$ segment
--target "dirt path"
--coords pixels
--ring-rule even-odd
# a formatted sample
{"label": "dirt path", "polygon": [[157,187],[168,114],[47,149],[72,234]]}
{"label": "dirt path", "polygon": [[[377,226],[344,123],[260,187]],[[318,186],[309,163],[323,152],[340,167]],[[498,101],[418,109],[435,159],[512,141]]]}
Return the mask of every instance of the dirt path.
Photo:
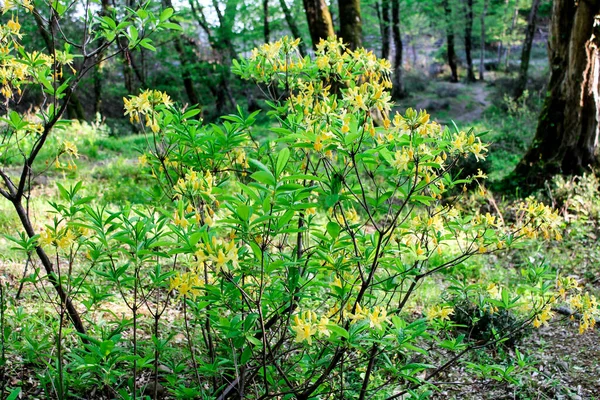
{"label": "dirt path", "polygon": [[479,119],[482,115],[485,110],[491,105],[491,101],[488,100],[488,96],[489,94],[485,83],[479,83],[468,85],[461,83],[455,85],[460,85],[464,88],[465,92],[469,92],[475,105],[474,109],[456,118],[462,121],[468,122]]}
{"label": "dirt path", "polygon": [[491,92],[485,82],[477,82],[468,84],[464,83],[452,83],[445,81],[436,81],[430,83],[426,89],[418,93],[412,93],[410,97],[399,102],[400,111],[408,107],[415,107],[418,109],[425,109],[441,122],[448,123],[452,120],[457,122],[468,123],[480,119],[485,111],[492,104],[491,97]]}

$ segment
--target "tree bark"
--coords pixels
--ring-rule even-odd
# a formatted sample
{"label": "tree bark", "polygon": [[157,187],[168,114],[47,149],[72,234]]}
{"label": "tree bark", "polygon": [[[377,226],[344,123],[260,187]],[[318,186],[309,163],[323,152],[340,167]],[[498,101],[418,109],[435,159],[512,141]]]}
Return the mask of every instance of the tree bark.
{"label": "tree bark", "polygon": [[456,57],[454,41],[454,35],[451,18],[451,10],[450,5],[448,0],[442,0],[442,5],[444,9],[447,39],[447,56],[448,62],[451,72],[451,82],[458,82],[458,77]]}
{"label": "tree bark", "polygon": [[382,52],[381,57],[384,59],[389,59],[390,51],[390,0],[382,0],[381,5],[381,23],[382,45]]}
{"label": "tree bark", "polygon": [[485,18],[487,13],[488,3],[489,0],[484,0],[484,5],[482,13],[480,17],[481,30],[481,34],[480,41],[481,41],[480,48],[480,57],[479,74],[479,78],[482,82],[484,80],[485,60]]}
{"label": "tree bark", "polygon": [[301,38],[298,48],[303,58],[307,54],[306,47],[299,29],[291,12],[285,1],[286,0],[279,0],[286,21],[294,38]]}
{"label": "tree bark", "polygon": [[394,61],[393,83],[392,96],[395,98],[401,98],[406,95],[403,82],[403,44],[400,29],[400,13],[399,0],[391,0],[392,16],[392,32],[395,46]]}
{"label": "tree bark", "polygon": [[270,39],[269,18],[269,5],[268,0],[263,0],[263,25],[264,39],[265,43],[269,43]]}
{"label": "tree bark", "polygon": [[303,2],[306,14],[313,47],[314,50],[322,38],[326,39],[334,34],[331,16],[327,3],[323,0],[303,0]]}
{"label": "tree bark", "polygon": [[360,0],[338,0],[340,27],[340,36],[350,49],[354,50],[355,49],[362,46],[362,26],[360,4]]}
{"label": "tree bark", "polygon": [[466,0],[466,4],[465,15],[466,19],[465,30],[465,49],[467,65],[467,82],[475,82],[475,76],[473,71],[472,48],[472,39],[473,17],[473,0]]}
{"label": "tree bark", "polygon": [[598,166],[598,135],[600,103],[599,87],[600,69],[599,39],[600,31],[599,26],[600,0],[579,1],[577,4],[571,0],[555,0],[553,4],[551,30],[549,42],[549,58],[552,71],[544,104],[538,122],[538,126],[533,143],[515,170],[515,175],[527,184],[538,186],[547,178],[556,173],[580,174],[591,166]]}
{"label": "tree bark", "polygon": [[510,67],[510,55],[512,48],[512,44],[513,34],[517,23],[519,11],[518,0],[515,4],[515,8],[512,21],[510,31],[509,29],[508,37],[507,41],[508,41],[505,51],[505,71],[508,72]]}
{"label": "tree bark", "polygon": [[517,81],[517,85],[515,89],[514,96],[515,99],[519,99],[523,93],[526,87],[528,70],[532,45],[535,31],[536,21],[537,14],[541,0],[533,0],[531,9],[528,17],[528,21],[525,38],[522,50],[520,67],[519,76]]}

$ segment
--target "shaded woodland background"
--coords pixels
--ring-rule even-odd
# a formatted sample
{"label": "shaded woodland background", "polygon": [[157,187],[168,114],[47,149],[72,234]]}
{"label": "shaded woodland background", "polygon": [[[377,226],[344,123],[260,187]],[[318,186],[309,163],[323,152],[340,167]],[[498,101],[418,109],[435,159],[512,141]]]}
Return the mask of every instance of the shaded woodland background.
{"label": "shaded woodland background", "polygon": [[[359,10],[358,23],[343,20],[345,1],[329,6],[331,26],[321,28],[309,25],[313,5],[323,7],[324,3],[305,1],[247,1],[235,0],[204,2],[192,0],[175,3],[165,0],[162,4],[154,1],[149,7],[159,9],[164,6],[174,6],[177,14],[171,19],[182,26],[182,32],[162,32],[154,41],[155,52],[142,47],[133,51],[126,49],[119,55],[98,65],[93,72],[84,78],[69,109],[69,118],[94,120],[98,113],[113,129],[113,134],[127,133],[132,129],[123,118],[122,98],[146,88],[165,90],[174,100],[184,103],[201,105],[204,118],[210,120],[234,110],[238,104],[252,110],[262,106],[263,95],[252,85],[241,81],[229,72],[232,59],[248,55],[254,47],[285,35],[302,38],[301,52],[309,54],[313,46],[326,33],[339,35],[352,47],[363,46],[381,57],[389,59],[394,67],[394,93],[396,100],[411,95],[417,102],[423,85],[432,80],[469,82],[506,76],[512,80],[510,89],[521,92],[527,87],[527,76],[519,73],[529,63],[544,68],[547,63],[546,45],[551,14],[551,1],[509,0],[452,0],[434,1],[392,0],[355,2]],[[44,26],[32,24],[33,19],[22,19],[25,44],[41,49],[47,46]],[[95,12],[108,14],[130,4],[103,1]],[[41,93],[28,92],[20,103],[25,107],[39,104]],[[74,31],[83,30],[76,6],[71,12],[72,22],[64,27]],[[531,45],[531,61],[522,59],[522,48]]]}

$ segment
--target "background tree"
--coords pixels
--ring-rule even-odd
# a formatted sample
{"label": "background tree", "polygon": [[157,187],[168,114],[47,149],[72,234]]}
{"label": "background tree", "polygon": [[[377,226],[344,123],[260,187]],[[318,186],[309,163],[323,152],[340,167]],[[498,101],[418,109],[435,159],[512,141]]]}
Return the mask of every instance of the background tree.
{"label": "background tree", "polygon": [[302,56],[304,56],[307,54],[306,47],[303,37],[292,13],[290,9],[286,4],[285,0],[279,0],[285,19],[292,34],[295,39],[300,38],[301,40],[298,48]]}
{"label": "background tree", "polygon": [[535,31],[537,14],[541,1],[542,0],[533,0],[527,23],[525,39],[523,44],[519,74],[514,94],[515,99],[520,98],[526,87],[527,81],[527,76],[531,52]]}
{"label": "background tree", "polygon": [[467,65],[467,81],[471,82],[475,81],[475,76],[473,71],[472,48],[472,40],[473,18],[473,0],[466,0],[465,7],[465,50]]}
{"label": "background tree", "polygon": [[442,0],[442,6],[444,10],[447,48],[447,59],[451,72],[451,82],[458,82],[458,77],[456,56],[454,39],[454,35],[452,19],[452,10],[450,5],[449,0]]}
{"label": "background tree", "polygon": [[599,83],[600,75],[600,61],[598,48],[600,0],[574,2],[570,0],[555,0],[553,4],[549,52],[551,74],[546,96],[533,143],[515,170],[517,176],[526,177],[531,184],[540,184],[542,179],[556,173],[579,174],[590,167],[598,164],[598,124],[600,108]]}
{"label": "background tree", "polygon": [[480,25],[481,29],[480,36],[480,55],[479,74],[479,78],[482,82],[484,80],[485,60],[485,37],[486,39],[485,30],[485,18],[487,13],[488,5],[488,0],[484,0],[483,9],[480,15]]}
{"label": "background tree", "polygon": [[400,7],[399,0],[391,0],[392,14],[392,30],[395,48],[394,59],[394,64],[393,66],[394,70],[392,96],[396,98],[400,98],[405,96],[405,92],[403,80],[403,46],[400,28]]}
{"label": "background tree", "polygon": [[[173,37],[173,41],[175,49],[179,57],[180,63],[181,64],[180,69],[181,75],[186,93],[190,103],[194,105],[198,104],[199,102],[194,85],[194,81],[192,75],[191,66],[184,48],[184,43],[179,34],[175,34]],[[164,6],[173,9],[173,5],[171,0],[163,0]],[[172,16],[169,20],[176,21]]]}
{"label": "background tree", "polygon": [[381,6],[379,2],[375,3],[377,11],[379,23],[380,23],[381,43],[382,43],[381,52],[381,58],[385,59],[389,59],[390,51],[390,36],[391,31],[390,10],[390,0],[381,0]]}
{"label": "background tree", "polygon": [[314,49],[321,39],[325,39],[334,34],[333,25],[330,10],[325,0],[303,0],[303,2],[307,18],[311,38]]}
{"label": "background tree", "polygon": [[352,50],[362,46],[362,25],[360,4],[360,0],[338,0],[339,10],[340,32],[340,36],[343,40]]}

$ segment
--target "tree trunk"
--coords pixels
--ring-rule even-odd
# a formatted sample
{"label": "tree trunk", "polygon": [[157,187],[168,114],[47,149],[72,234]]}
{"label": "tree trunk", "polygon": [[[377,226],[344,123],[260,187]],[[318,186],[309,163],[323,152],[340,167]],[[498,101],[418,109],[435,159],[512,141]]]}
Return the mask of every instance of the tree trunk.
{"label": "tree trunk", "polygon": [[473,0],[466,0],[466,4],[465,15],[466,19],[465,30],[465,49],[467,65],[467,82],[475,82],[475,76],[473,71],[472,48],[472,39],[473,17]]}
{"label": "tree trunk", "polygon": [[446,28],[447,38],[447,56],[448,62],[451,72],[451,82],[458,82],[458,75],[457,68],[456,55],[454,45],[454,35],[451,18],[451,10],[450,5],[448,0],[442,0],[442,5],[444,9],[445,17]]}
{"label": "tree trunk", "polygon": [[481,29],[480,59],[479,72],[479,78],[482,82],[484,80],[485,60],[485,19],[487,12],[488,0],[484,0],[484,5],[482,13],[480,17]]}
{"label": "tree trunk", "polygon": [[392,32],[395,46],[394,63],[393,85],[392,94],[393,98],[401,98],[405,96],[405,91],[403,81],[403,46],[400,29],[400,19],[399,0],[391,0],[392,18]]}
{"label": "tree trunk", "polygon": [[600,69],[599,38],[600,0],[580,1],[576,4],[573,0],[555,0],[553,4],[549,52],[551,75],[546,97],[539,119],[535,138],[530,148],[515,170],[515,174],[529,184],[539,186],[545,178],[557,173],[578,174],[592,166],[598,166],[598,135],[600,103],[599,87]]}
{"label": "tree trunk", "polygon": [[382,0],[381,5],[381,23],[382,45],[382,53],[381,57],[384,59],[389,59],[390,51],[390,0]]}
{"label": "tree trunk", "polygon": [[504,11],[502,19],[502,33],[500,37],[500,42],[498,48],[497,59],[497,63],[499,69],[499,65],[500,66],[503,53],[503,44],[506,39],[507,20],[507,15],[509,7],[509,0],[505,0],[505,4]]}
{"label": "tree trunk", "polygon": [[303,0],[305,10],[308,22],[309,29],[313,46],[315,49],[321,39],[326,39],[334,34],[331,16],[328,6],[325,0]]}
{"label": "tree trunk", "polygon": [[362,26],[360,4],[360,0],[338,0],[340,25],[340,36],[350,49],[354,50],[355,49],[362,46]]}
{"label": "tree trunk", "polygon": [[263,0],[263,23],[264,39],[265,43],[269,43],[270,39],[269,18],[269,5],[268,0]]}
{"label": "tree trunk", "polygon": [[294,38],[300,38],[301,40],[299,44],[298,48],[303,58],[307,54],[306,47],[299,29],[291,12],[285,1],[286,0],[279,0],[282,10],[284,13],[285,19],[287,23]]}
{"label": "tree trunk", "polygon": [[541,0],[533,0],[532,7],[529,14],[527,27],[526,30],[526,34],[522,49],[520,69],[517,85],[515,89],[514,98],[519,99],[523,93],[526,87],[528,70],[532,45],[535,31],[537,13]]}
{"label": "tree trunk", "polygon": [[512,48],[512,44],[513,34],[517,23],[519,11],[518,0],[515,4],[515,8],[511,25],[508,36],[507,43],[508,41],[505,51],[505,71],[508,72],[510,67],[510,55]]}

